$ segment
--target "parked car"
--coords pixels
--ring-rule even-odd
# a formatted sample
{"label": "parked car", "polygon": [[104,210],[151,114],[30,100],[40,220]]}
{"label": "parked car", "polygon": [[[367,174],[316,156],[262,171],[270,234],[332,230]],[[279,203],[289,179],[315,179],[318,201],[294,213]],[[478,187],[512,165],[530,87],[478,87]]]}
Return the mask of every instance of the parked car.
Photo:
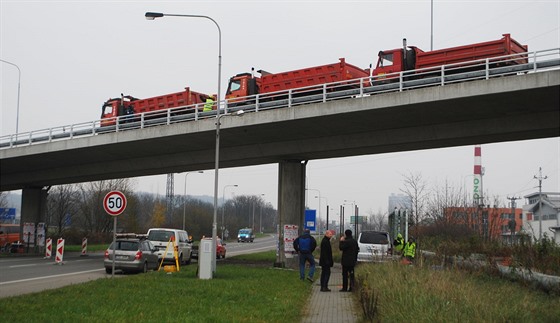
{"label": "parked car", "polygon": [[[221,258],[225,258],[226,254],[226,243],[224,242],[219,238],[217,238],[216,255],[217,259]],[[198,259],[199,251],[199,245],[193,245],[191,257],[194,259]]]}
{"label": "parked car", "polygon": [[173,237],[175,244],[178,248],[178,259],[180,264],[190,264],[192,256],[191,257],[192,249],[192,238],[188,236],[187,231],[183,230],[167,228],[150,228],[147,234],[148,238],[154,245],[157,249],[157,252],[160,262],[162,258],[164,263],[175,264],[175,259],[173,245],[170,239]]}
{"label": "parked car", "polygon": [[238,233],[237,240],[239,242],[253,242],[255,236],[252,229],[248,228],[242,228],[244,229],[240,229]]}
{"label": "parked car", "polygon": [[220,258],[224,259],[226,256],[226,243],[224,242],[219,238],[217,239],[216,250],[216,258]]}
{"label": "parked car", "polygon": [[104,265],[106,273],[110,274],[112,272],[113,260],[113,254],[115,257],[115,270],[120,270],[124,272],[146,272],[149,270],[156,270],[159,264],[158,259],[157,250],[151,242],[143,237],[118,237],[108,248],[105,252],[104,259]]}
{"label": "parked car", "polygon": [[363,231],[359,234],[358,241],[359,250],[358,257],[358,262],[366,262],[388,260],[390,257],[392,251],[391,248],[391,241],[388,232],[380,231]]}

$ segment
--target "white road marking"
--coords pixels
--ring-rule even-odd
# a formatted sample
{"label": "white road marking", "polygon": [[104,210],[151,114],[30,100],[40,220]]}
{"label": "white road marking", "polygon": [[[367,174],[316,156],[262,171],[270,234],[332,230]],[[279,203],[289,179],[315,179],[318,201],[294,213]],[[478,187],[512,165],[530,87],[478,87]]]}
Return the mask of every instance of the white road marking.
{"label": "white road marking", "polygon": [[0,282],[0,285],[5,285],[9,284],[16,283],[31,281],[45,279],[61,277],[74,275],[99,271],[103,271],[105,270],[103,267],[102,269],[98,269],[85,271],[69,273],[64,274],[54,275],[39,277],[32,278],[19,280],[3,282]]}

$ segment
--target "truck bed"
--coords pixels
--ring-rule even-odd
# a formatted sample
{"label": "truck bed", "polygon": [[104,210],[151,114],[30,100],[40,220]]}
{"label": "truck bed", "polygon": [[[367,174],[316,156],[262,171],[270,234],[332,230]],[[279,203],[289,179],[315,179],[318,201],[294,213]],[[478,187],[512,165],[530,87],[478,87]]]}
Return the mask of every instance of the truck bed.
{"label": "truck bed", "polygon": [[[462,46],[426,52],[421,52],[417,54],[416,61],[416,67],[417,69],[444,65],[487,58],[495,57],[520,53],[526,53],[528,50],[528,46],[522,45],[510,37],[510,34],[503,34],[503,38],[498,40]],[[526,56],[514,60],[508,61],[506,65],[523,64],[528,62]]]}
{"label": "truck bed", "polygon": [[134,109],[135,113],[140,113],[159,110],[172,108],[190,105],[198,103],[203,103],[207,95],[193,91],[191,91],[189,87],[186,87],[184,91],[160,96],[151,98],[137,100],[132,102]]}
{"label": "truck bed", "polygon": [[267,93],[286,90],[290,89],[340,81],[365,77],[369,76],[367,72],[353,65],[346,63],[344,58],[340,58],[340,62],[332,64],[325,65],[274,74],[268,74],[261,77],[261,85],[260,93]]}

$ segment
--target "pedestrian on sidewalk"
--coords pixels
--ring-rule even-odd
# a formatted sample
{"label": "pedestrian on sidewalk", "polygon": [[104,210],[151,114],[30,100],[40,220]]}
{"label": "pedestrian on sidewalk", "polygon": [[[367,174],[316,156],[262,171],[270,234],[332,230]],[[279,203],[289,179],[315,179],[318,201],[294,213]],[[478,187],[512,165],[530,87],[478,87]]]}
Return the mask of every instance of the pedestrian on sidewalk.
{"label": "pedestrian on sidewalk", "polygon": [[355,282],[354,270],[357,260],[359,249],[357,241],[353,238],[351,230],[346,230],[345,235],[340,238],[339,248],[342,252],[341,262],[342,268],[342,272],[343,286],[340,292],[352,292]]}
{"label": "pedestrian on sidewalk", "polygon": [[309,229],[305,229],[303,234],[294,240],[293,245],[294,248],[299,255],[300,279],[303,280],[305,279],[305,270],[306,262],[310,263],[309,264],[309,271],[307,279],[312,283],[315,270],[315,261],[312,253],[313,253],[317,246],[317,243],[314,237],[311,236]]}
{"label": "pedestrian on sidewalk", "polygon": [[334,264],[331,245],[330,241],[332,237],[335,233],[334,230],[327,230],[321,242],[320,247],[320,257],[319,264],[321,267],[321,276],[320,280],[321,286],[321,292],[328,292],[332,291],[328,288],[328,283],[330,278],[331,268]]}

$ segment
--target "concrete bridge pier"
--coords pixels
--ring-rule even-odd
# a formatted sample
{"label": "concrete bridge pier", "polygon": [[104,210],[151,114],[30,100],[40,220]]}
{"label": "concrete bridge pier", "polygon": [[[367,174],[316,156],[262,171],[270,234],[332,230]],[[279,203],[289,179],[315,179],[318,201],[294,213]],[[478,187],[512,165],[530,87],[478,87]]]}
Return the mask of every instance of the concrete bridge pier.
{"label": "concrete bridge pier", "polygon": [[285,251],[284,234],[284,225],[298,225],[298,234],[302,233],[304,221],[305,203],[305,187],[306,169],[307,161],[295,160],[287,160],[279,163],[278,190],[278,223],[279,227],[278,244],[278,252],[275,266],[278,267],[298,268],[298,260],[297,256]]}
{"label": "concrete bridge pier", "polygon": [[45,222],[46,217],[47,203],[47,199],[48,189],[41,187],[27,187],[22,190],[21,212],[20,227],[20,236],[22,236],[25,243],[26,243],[28,238],[23,235],[23,223],[34,223],[36,229],[38,223]]}

